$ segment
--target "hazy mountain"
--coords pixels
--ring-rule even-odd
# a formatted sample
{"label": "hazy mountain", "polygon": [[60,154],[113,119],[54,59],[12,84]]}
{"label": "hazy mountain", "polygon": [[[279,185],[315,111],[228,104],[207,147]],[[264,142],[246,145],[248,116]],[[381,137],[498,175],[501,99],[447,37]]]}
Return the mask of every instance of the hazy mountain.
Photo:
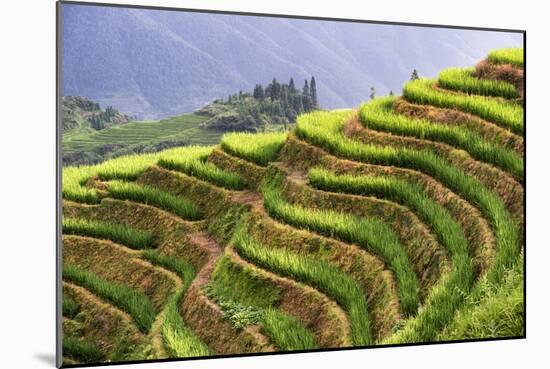
{"label": "hazy mountain", "polygon": [[292,76],[300,88],[305,78],[315,75],[321,106],[326,108],[351,107],[368,98],[370,86],[375,86],[378,95],[387,94],[391,88],[396,94],[415,67],[421,76],[435,76],[438,71],[449,66],[471,65],[485,56],[489,49],[510,46],[521,46],[521,34],[414,27],[212,14],[67,5],[63,5],[63,94],[85,96],[99,102],[104,106],[111,105],[128,114],[144,118],[157,118],[194,110],[219,97],[224,97],[239,90],[251,91],[256,83],[266,84],[274,77],[285,83]]}

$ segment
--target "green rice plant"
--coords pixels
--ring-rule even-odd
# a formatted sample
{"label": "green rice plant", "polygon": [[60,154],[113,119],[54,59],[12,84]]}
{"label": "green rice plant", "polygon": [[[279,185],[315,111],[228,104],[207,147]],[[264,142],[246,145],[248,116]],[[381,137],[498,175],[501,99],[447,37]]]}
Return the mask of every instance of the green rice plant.
{"label": "green rice plant", "polygon": [[470,94],[489,96],[500,97],[511,99],[519,98],[519,94],[515,86],[511,83],[499,80],[483,79],[477,78],[473,76],[475,68],[450,68],[441,72],[438,77],[438,83],[442,88],[464,92]]}
{"label": "green rice plant", "polygon": [[190,200],[181,196],[177,196],[154,187],[146,185],[140,185],[135,183],[116,181],[108,182],[108,190],[111,196],[117,199],[124,200],[129,200],[154,206],[173,213],[187,220],[199,220],[202,216],[197,206]]}
{"label": "green rice plant", "polygon": [[445,160],[430,151],[413,150],[405,148],[397,148],[389,146],[383,147],[365,144],[348,138],[342,133],[342,129],[350,116],[351,112],[315,112],[299,116],[296,131],[300,137],[311,143],[322,147],[332,154],[361,162],[387,166],[403,167],[423,172],[437,180],[479,208],[483,214],[491,223],[495,234],[497,245],[496,260],[488,272],[490,281],[496,282],[501,280],[504,270],[512,265],[519,254],[520,248],[520,238],[518,225],[514,219],[507,211],[503,202],[500,198],[485,187],[476,179],[453,166]]}
{"label": "green rice plant", "polygon": [[198,357],[212,355],[207,345],[199,339],[189,327],[185,323],[179,312],[178,307],[185,293],[183,288],[179,292],[169,298],[166,307],[164,321],[162,327],[162,335],[165,346],[173,357]]}
{"label": "green rice plant", "polygon": [[469,296],[465,296],[466,302],[458,312],[453,320],[436,339],[440,340],[472,339],[525,336],[524,314],[525,310],[524,301],[524,271],[523,267],[524,261],[522,254],[514,266],[506,271],[502,283],[498,285],[488,282],[487,278],[483,278]]}
{"label": "green rice plant", "polygon": [[223,256],[217,264],[211,280],[206,290],[208,296],[219,304],[225,315],[237,329],[251,324],[262,323],[262,328],[264,332],[279,349],[286,350],[311,349],[318,347],[313,334],[297,319],[276,309],[281,295],[281,289],[261,278],[255,268],[236,264],[227,256]]}
{"label": "green rice plant", "polygon": [[271,161],[276,159],[286,139],[287,134],[283,132],[274,132],[270,133],[259,133],[255,134],[249,133],[230,133],[226,134],[222,137],[221,144],[222,149],[230,154],[234,155],[243,159],[251,161],[261,166],[265,166]]}
{"label": "green rice plant", "polygon": [[524,68],[524,52],[523,48],[502,48],[489,52],[487,59],[490,62],[496,64],[511,64],[517,67]]}
{"label": "green rice plant", "polygon": [[349,317],[352,333],[352,339],[355,345],[369,345],[373,343],[367,304],[365,296],[359,285],[350,277],[331,265],[327,263],[308,256],[293,253],[280,249],[270,249],[252,239],[245,231],[243,226],[236,233],[234,237],[235,248],[242,257],[260,266],[280,274],[313,286],[334,299],[345,309]]}
{"label": "green rice plant", "polygon": [[[266,334],[278,349],[286,351],[297,350],[314,349],[318,347],[314,336],[310,331],[306,329],[302,323],[294,317],[274,308],[254,294],[259,290],[249,290],[247,285],[240,284],[245,290],[240,290],[238,294],[243,300],[236,296],[231,295],[239,289],[233,288],[227,289],[218,282],[210,283],[205,289],[208,297],[219,305],[223,312],[225,318],[229,320],[236,329],[242,329],[248,326],[261,323],[263,333]],[[256,305],[254,302],[260,302]],[[252,281],[250,277],[248,281]]]}
{"label": "green rice plant", "polygon": [[228,256],[224,255],[218,262],[212,275],[209,287],[209,291],[215,299],[230,301],[236,301],[245,306],[254,306],[262,309],[266,309],[277,304],[281,295],[281,290],[258,275],[256,270],[247,266],[241,267],[241,265],[235,264]]}
{"label": "green rice plant", "polygon": [[276,346],[281,350],[286,351],[309,350],[318,348],[314,334],[308,330],[294,317],[283,313],[275,309],[266,309],[263,318],[263,329],[265,333]]}
{"label": "green rice plant", "polygon": [[115,223],[63,217],[62,224],[62,230],[64,234],[71,234],[91,237],[105,239],[121,244],[133,249],[144,249],[153,247],[155,240],[153,234],[131,227]]}
{"label": "green rice plant", "polygon": [[385,262],[395,275],[401,306],[406,315],[411,315],[417,310],[419,303],[419,289],[418,280],[406,253],[402,247],[397,236],[387,224],[375,218],[366,218],[330,210],[318,209],[311,209],[289,203],[283,198],[280,187],[281,175],[277,174],[272,178],[270,183],[263,188],[264,200],[264,207],[271,216],[291,225],[313,231],[329,237],[334,237],[343,241],[357,244],[366,250],[380,256]]}
{"label": "green rice plant", "polygon": [[123,156],[110,160],[106,161],[101,164],[97,165],[97,175],[100,180],[104,181],[113,180],[134,181],[152,165],[159,159],[159,153],[148,153],[146,154]]}
{"label": "green rice plant", "polygon": [[69,296],[63,294],[62,305],[62,315],[70,319],[74,319],[75,316],[79,313],[80,309],[80,305]]}
{"label": "green rice plant", "polygon": [[164,255],[155,250],[144,250],[141,255],[145,259],[151,263],[155,265],[169,270],[177,274],[183,282],[184,288],[186,291],[189,286],[196,275],[195,271],[192,265],[186,261],[182,259]]}
{"label": "green rice plant", "polygon": [[414,319],[422,324],[411,324],[412,328],[408,338],[416,341],[429,341],[434,339],[437,333],[447,325],[462,302],[464,294],[469,291],[474,280],[474,270],[472,261],[469,255],[469,246],[461,226],[455,221],[447,210],[429,197],[418,185],[401,180],[392,178],[349,175],[337,175],[324,169],[314,168],[309,171],[309,179],[312,186],[319,189],[328,191],[380,197],[400,203],[412,209],[424,222],[430,226],[439,241],[450,253],[453,265],[450,276],[446,277],[429,295],[425,304]]}
{"label": "green rice plant", "polygon": [[494,165],[512,174],[517,180],[524,181],[524,159],[513,151],[486,140],[477,134],[461,127],[436,124],[424,119],[414,119],[395,113],[392,108],[395,98],[387,97],[373,100],[360,106],[360,118],[363,124],[372,129],[387,132],[398,135],[403,135],[443,142],[465,150],[475,158]]}
{"label": "green rice plant", "polygon": [[518,104],[484,96],[474,95],[463,95],[440,90],[435,87],[436,80],[424,79],[418,79],[405,84],[403,91],[403,96],[409,101],[421,104],[427,104],[442,108],[459,109],[478,116],[509,130],[514,133],[520,135],[524,135],[524,112],[522,107]]}
{"label": "green rice plant", "polygon": [[88,188],[84,186],[89,179],[97,176],[102,180],[117,180],[132,181],[136,179],[152,165],[154,165],[160,158],[169,159],[179,157],[200,158],[209,153],[213,148],[213,146],[204,147],[196,146],[189,146],[187,147],[178,147],[155,153],[124,156],[109,160],[97,165],[90,166],[64,167],[62,173],[62,195],[64,199],[83,203],[94,204],[99,203],[101,198],[98,192],[95,188]]}
{"label": "green rice plant", "polygon": [[72,265],[65,264],[63,267],[63,279],[74,283],[87,289],[101,298],[106,300],[121,309],[127,312],[134,320],[138,328],[141,332],[146,333],[150,330],[155,318],[155,311],[152,303],[148,297],[142,292],[121,284],[110,282],[90,272]]}
{"label": "green rice plant", "polygon": [[143,258],[155,265],[165,268],[177,274],[183,280],[183,285],[181,289],[171,296],[166,304],[164,321],[162,327],[162,335],[165,346],[172,356],[177,357],[189,357],[206,356],[211,354],[208,348],[193,332],[185,323],[179,312],[178,308],[185,294],[196,274],[193,266],[184,260],[173,257],[169,257],[161,254],[155,250],[144,250],[142,254]]}
{"label": "green rice plant", "polygon": [[95,172],[93,167],[87,166],[82,166],[78,167],[69,167],[63,168],[62,175],[62,198],[64,199],[82,203],[95,204],[101,201],[96,189],[89,188],[85,187],[86,181],[92,177]]}
{"label": "green rice plant", "polygon": [[77,360],[82,363],[95,363],[103,361],[104,355],[93,343],[80,340],[74,337],[64,335],[62,340],[62,344],[63,356]]}
{"label": "green rice plant", "polygon": [[185,158],[180,160],[176,159],[169,159],[159,158],[158,165],[170,170],[175,170],[211,183],[218,186],[231,190],[242,190],[245,185],[244,179],[238,174],[221,169],[211,163],[205,162],[206,158],[203,160],[192,160]]}

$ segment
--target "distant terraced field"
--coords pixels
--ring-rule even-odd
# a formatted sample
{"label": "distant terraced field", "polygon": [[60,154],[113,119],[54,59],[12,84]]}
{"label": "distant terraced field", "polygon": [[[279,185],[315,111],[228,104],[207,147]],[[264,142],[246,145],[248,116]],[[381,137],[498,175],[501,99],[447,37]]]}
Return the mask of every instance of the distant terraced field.
{"label": "distant terraced field", "polygon": [[[122,157],[93,166],[63,168],[63,350],[65,364],[203,356],[519,336],[524,336],[523,271],[525,171],[524,162],[523,49],[497,50],[474,68],[444,70],[437,79],[410,80],[404,87],[403,96],[374,99],[353,110],[319,111],[299,116],[291,133],[226,134],[218,146],[174,148],[157,153]],[[67,143],[78,151],[78,139]],[[124,130],[129,124],[111,130]]]}

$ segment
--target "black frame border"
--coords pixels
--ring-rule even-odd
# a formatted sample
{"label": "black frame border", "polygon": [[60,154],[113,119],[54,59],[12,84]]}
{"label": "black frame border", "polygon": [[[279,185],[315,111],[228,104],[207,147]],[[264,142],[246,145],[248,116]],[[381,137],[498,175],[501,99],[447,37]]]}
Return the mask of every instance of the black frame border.
{"label": "black frame border", "polygon": [[[511,29],[406,22],[340,18],[272,13],[259,13],[251,12],[158,6],[76,1],[69,0],[57,0],[56,5],[56,135],[56,273],[56,367],[61,368],[71,368],[113,366],[135,364],[159,363],[246,357],[253,357],[307,353],[314,353],[342,351],[379,349],[395,347],[408,347],[468,343],[505,341],[523,339],[527,339],[527,303],[526,299],[527,291],[527,249],[526,245],[527,235],[527,126],[527,111],[526,107],[527,95],[527,31],[520,29]],[[515,33],[521,33],[523,37],[524,71],[524,96],[523,100],[524,118],[524,196],[523,200],[524,212],[523,242],[524,272],[524,334],[519,336],[441,341],[404,343],[400,344],[387,344],[368,346],[359,346],[305,350],[232,354],[193,357],[92,363],[63,365],[62,342],[62,246],[61,238],[62,180],[61,174],[62,170],[62,136],[61,132],[62,124],[61,104],[62,80],[62,8],[64,4],[73,5],[152,10],[231,15],[327,21],[417,27]]]}

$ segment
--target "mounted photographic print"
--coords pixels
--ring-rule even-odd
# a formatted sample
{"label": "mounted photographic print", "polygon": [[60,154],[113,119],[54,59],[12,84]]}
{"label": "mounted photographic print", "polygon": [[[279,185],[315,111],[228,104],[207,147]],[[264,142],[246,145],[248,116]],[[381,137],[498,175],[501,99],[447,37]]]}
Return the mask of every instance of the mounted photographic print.
{"label": "mounted photographic print", "polygon": [[58,5],[58,320],[58,365],[71,366],[297,352],[525,337],[524,255],[525,245],[525,31],[351,20],[60,1]]}

